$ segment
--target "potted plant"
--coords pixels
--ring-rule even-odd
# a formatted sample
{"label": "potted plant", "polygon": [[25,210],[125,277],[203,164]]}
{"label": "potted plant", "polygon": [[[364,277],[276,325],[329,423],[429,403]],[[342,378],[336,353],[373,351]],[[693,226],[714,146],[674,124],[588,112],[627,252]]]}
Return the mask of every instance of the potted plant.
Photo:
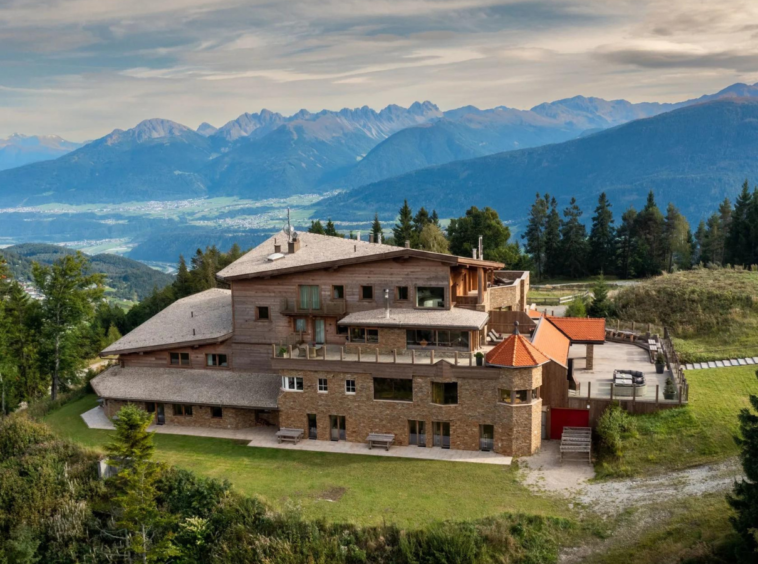
{"label": "potted plant", "polygon": [[665,400],[671,400],[675,399],[676,391],[673,380],[669,376],[666,381],[663,394]]}
{"label": "potted plant", "polygon": [[282,346],[279,347],[278,353],[280,353],[277,355],[284,358],[288,351],[288,348],[287,347],[282,345]]}
{"label": "potted plant", "polygon": [[483,366],[484,356],[485,355],[481,352],[477,352],[476,354],[475,352],[476,364],[478,366]]}
{"label": "potted plant", "polygon": [[655,362],[656,370],[657,374],[663,374],[665,366],[665,358],[662,352],[658,351]]}

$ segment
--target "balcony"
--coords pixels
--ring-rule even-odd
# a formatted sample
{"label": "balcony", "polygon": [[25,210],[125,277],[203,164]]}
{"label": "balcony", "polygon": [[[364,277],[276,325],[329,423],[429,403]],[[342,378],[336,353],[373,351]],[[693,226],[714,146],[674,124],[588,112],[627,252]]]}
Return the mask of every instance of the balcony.
{"label": "balcony", "polygon": [[317,307],[301,307],[298,299],[288,298],[282,298],[279,312],[283,315],[296,316],[305,316],[309,315],[318,316],[340,316],[346,314],[346,305],[344,300],[334,301],[320,301]]}

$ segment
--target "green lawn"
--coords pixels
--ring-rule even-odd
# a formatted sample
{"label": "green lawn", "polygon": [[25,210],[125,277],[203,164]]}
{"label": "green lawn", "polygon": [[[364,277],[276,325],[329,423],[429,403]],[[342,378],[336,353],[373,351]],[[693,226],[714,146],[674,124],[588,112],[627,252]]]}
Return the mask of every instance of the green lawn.
{"label": "green lawn", "polygon": [[683,339],[675,339],[675,347],[682,361],[688,363],[730,359],[758,356],[758,318],[752,317],[743,317],[739,324],[727,329],[716,331],[711,334]]}
{"label": "green lawn", "polygon": [[[335,521],[346,521],[362,524],[392,523],[417,526],[431,521],[448,519],[463,520],[479,518],[505,512],[520,512],[569,518],[573,514],[565,501],[532,493],[517,481],[518,466],[496,466],[481,464],[424,461],[367,456],[334,454],[251,448],[238,441],[158,434],[155,438],[158,459],[203,475],[230,480],[241,493],[259,495],[278,508],[295,503],[307,518],[323,517]],[[88,429],[79,415],[96,405],[96,397],[91,395],[62,407],[44,419],[61,434],[87,446],[98,449],[107,442],[110,432]]]}
{"label": "green lawn", "polygon": [[688,371],[686,375],[690,386],[688,407],[666,410],[654,414],[636,416],[638,436],[626,440],[622,460],[596,465],[599,477],[609,477],[625,475],[643,475],[718,461],[738,454],[738,449],[733,439],[738,430],[737,415],[741,409],[749,406],[749,394],[758,394],[758,380],[755,366]]}

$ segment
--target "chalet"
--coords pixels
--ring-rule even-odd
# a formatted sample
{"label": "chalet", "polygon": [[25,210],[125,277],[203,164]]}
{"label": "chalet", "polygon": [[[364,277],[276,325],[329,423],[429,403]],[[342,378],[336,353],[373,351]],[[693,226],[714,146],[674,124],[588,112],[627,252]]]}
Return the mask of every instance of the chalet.
{"label": "chalet", "polygon": [[[569,347],[577,328],[563,327],[550,317],[531,318],[526,312],[530,273],[503,270],[503,264],[475,257],[467,258],[372,242],[281,231],[217,274],[227,289],[213,289],[180,299],[103,351],[102,356],[118,356],[118,363],[93,380],[93,387],[102,399],[106,414],[112,418],[127,401],[155,413],[157,424],[238,428],[268,425],[301,430],[308,439],[365,442],[370,434],[393,435],[395,444],[474,450],[489,450],[508,455],[529,455],[540,447],[546,391],[551,401],[560,402],[570,386]],[[579,335],[588,344],[597,335]]]}

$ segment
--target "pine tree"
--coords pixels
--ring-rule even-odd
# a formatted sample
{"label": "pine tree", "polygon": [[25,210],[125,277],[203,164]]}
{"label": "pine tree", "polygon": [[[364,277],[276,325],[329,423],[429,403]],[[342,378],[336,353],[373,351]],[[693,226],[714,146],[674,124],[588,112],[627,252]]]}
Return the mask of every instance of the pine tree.
{"label": "pine tree", "polygon": [[341,238],[345,238],[343,234],[337,231],[335,225],[329,217],[326,225],[324,229],[324,234],[330,236]]}
{"label": "pine tree", "polygon": [[[560,273],[561,265],[560,234],[560,228],[561,222],[556,199],[551,197],[549,206],[550,210],[547,217],[545,232],[545,273],[549,276],[555,276]],[[549,196],[546,194],[546,202]]]}
{"label": "pine tree", "polygon": [[325,234],[325,230],[322,224],[321,224],[320,220],[315,220],[314,222],[312,219],[308,232],[311,233],[323,235]]}
{"label": "pine tree", "polygon": [[749,210],[751,206],[753,196],[749,189],[748,181],[745,180],[732,212],[730,228],[728,232],[725,236],[725,254],[724,259],[726,263],[745,265],[750,263],[752,256],[752,249],[750,248],[751,234],[752,227],[749,222]]}
{"label": "pine tree", "polygon": [[592,259],[592,272],[595,273],[601,272],[610,273],[614,272],[615,260],[616,252],[615,247],[614,220],[610,202],[604,192],[599,195],[598,204],[595,210],[595,214],[592,219],[592,225],[589,238],[589,246]]}
{"label": "pine tree", "polygon": [[708,234],[705,221],[700,220],[699,224],[694,236],[696,244],[696,248],[693,254],[693,263],[697,264],[700,263],[706,264],[709,259],[706,253],[706,249]]}
{"label": "pine tree", "polygon": [[185,260],[182,254],[179,258],[179,264],[177,274],[173,284],[176,291],[177,300],[190,295],[195,292],[194,291],[191,277]]}
{"label": "pine tree", "polygon": [[431,215],[430,218],[430,222],[436,226],[440,228],[439,217],[437,213],[436,210],[433,210]]}
{"label": "pine tree", "polygon": [[608,298],[609,288],[605,281],[603,274],[601,273],[600,277],[593,286],[592,290],[593,296],[592,300],[588,309],[589,316],[595,318],[608,318],[612,316],[613,310],[613,302]]}
{"label": "pine tree", "polygon": [[634,258],[637,252],[637,241],[635,231],[637,212],[632,206],[622,215],[621,223],[616,232],[616,243],[618,262],[618,274],[623,278],[627,279],[635,276],[634,263]]}
{"label": "pine tree", "polygon": [[635,232],[639,249],[638,265],[636,275],[640,276],[660,274],[665,263],[665,247],[663,241],[664,218],[655,201],[654,194],[650,191],[644,208],[637,216],[635,223]]}
{"label": "pine tree", "polygon": [[74,378],[86,359],[87,350],[81,346],[80,339],[85,329],[94,315],[96,305],[102,299],[104,275],[89,273],[88,259],[80,251],[73,255],[67,255],[57,260],[51,266],[45,266],[35,263],[33,267],[33,277],[35,285],[44,298],[41,310],[47,365],[52,375],[51,391],[52,399],[56,399],[58,390],[65,376]]}
{"label": "pine tree", "polygon": [[115,431],[112,441],[106,445],[109,465],[119,468],[119,472],[110,485],[115,490],[113,500],[118,510],[115,516],[116,526],[125,533],[124,541],[127,549],[143,562],[162,561],[173,556],[177,556],[179,552],[171,543],[169,535],[161,536],[156,542],[157,530],[167,525],[171,518],[166,516],[158,509],[156,483],[160,476],[161,467],[152,461],[155,448],[153,441],[153,434],[147,430],[154,420],[152,415],[129,403],[119,411],[118,417],[114,422]]}
{"label": "pine tree", "polygon": [[750,394],[749,398],[751,409],[742,408],[739,415],[740,434],[735,439],[741,450],[740,458],[745,477],[735,482],[732,494],[727,496],[728,504],[735,510],[735,515],[729,518],[733,527],[754,553],[758,547],[758,540],[755,535],[758,528],[758,417],[755,413],[758,409],[758,396]]}
{"label": "pine tree", "polygon": [[412,211],[408,204],[407,200],[405,200],[403,205],[399,212],[399,218],[393,230],[393,236],[395,245],[400,246],[404,246],[406,241],[410,242],[411,247],[414,247],[415,239],[415,232],[413,226],[413,216]]}
{"label": "pine tree", "polygon": [[430,223],[430,218],[428,213],[424,207],[421,207],[415,216],[413,222],[414,230],[417,237],[426,225]]}
{"label": "pine tree", "polygon": [[561,249],[563,261],[563,274],[572,278],[578,278],[587,274],[588,245],[586,228],[581,222],[582,212],[577,203],[575,198],[572,198],[569,205],[564,211],[564,218],[561,224]]}
{"label": "pine tree", "polygon": [[378,213],[375,213],[375,215],[371,230],[371,232],[374,241],[378,243],[381,239],[383,235],[383,230],[380,222],[378,217]]}
{"label": "pine tree", "polygon": [[538,280],[543,278],[545,262],[545,237],[546,225],[548,214],[548,205],[546,199],[543,199],[537,192],[534,204],[531,207],[527,225],[525,232],[521,237],[527,241],[525,247],[527,252],[531,255],[536,271]]}
{"label": "pine tree", "polygon": [[688,222],[673,204],[669,203],[666,217],[664,221],[663,238],[666,266],[667,272],[673,272],[675,267],[687,269],[691,266],[691,256],[692,252],[691,239],[691,235]]}

